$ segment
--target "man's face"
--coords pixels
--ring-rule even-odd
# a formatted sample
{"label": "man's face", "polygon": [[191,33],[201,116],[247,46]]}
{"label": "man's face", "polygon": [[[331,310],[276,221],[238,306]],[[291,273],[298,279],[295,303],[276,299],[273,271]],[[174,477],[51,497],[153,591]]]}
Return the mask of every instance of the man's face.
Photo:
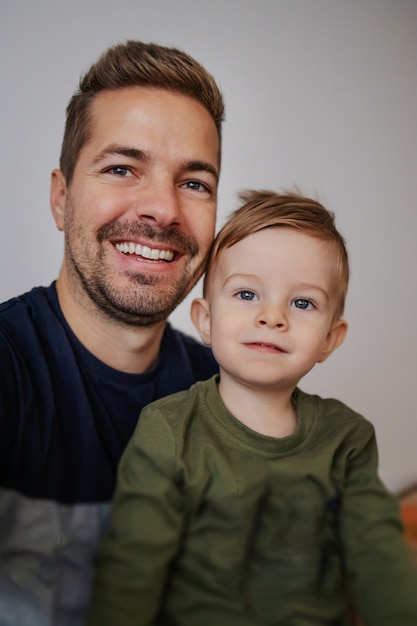
{"label": "man's face", "polygon": [[202,273],[206,256],[214,234],[219,164],[219,138],[214,122],[203,106],[194,99],[162,89],[133,87],[99,94],[91,106],[91,137],[80,153],[70,186],[66,188],[62,173],[57,172],[52,180],[52,202],[61,197],[61,211],[53,207],[57,227],[65,232],[65,271],[74,297],[87,295],[107,316],[128,324],[151,324],[164,320],[192,288]]}

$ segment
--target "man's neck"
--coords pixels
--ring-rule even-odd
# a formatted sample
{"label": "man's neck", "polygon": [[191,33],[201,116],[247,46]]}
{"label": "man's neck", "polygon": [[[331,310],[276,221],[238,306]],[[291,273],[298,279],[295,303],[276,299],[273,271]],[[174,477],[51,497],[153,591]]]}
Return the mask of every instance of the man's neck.
{"label": "man's neck", "polygon": [[166,323],[165,321],[149,326],[129,326],[112,319],[96,310],[92,304],[74,297],[65,272],[61,272],[56,284],[59,303],[63,314],[72,331],[88,351],[105,364],[120,371],[128,373],[142,373],[150,369],[156,362],[159,354],[161,342]]}

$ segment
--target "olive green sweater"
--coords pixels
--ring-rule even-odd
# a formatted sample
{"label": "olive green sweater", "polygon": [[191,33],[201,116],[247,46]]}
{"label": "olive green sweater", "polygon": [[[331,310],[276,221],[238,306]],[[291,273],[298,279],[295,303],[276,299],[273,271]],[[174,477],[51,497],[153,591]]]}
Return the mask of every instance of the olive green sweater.
{"label": "olive green sweater", "polygon": [[396,501],[386,490],[377,476],[377,449],[372,425],[339,401],[306,394],[298,389],[294,392],[299,427],[293,435],[280,439],[260,435],[241,424],[227,411],[217,391],[216,378],[197,383],[190,389],[153,403],[142,412],[137,428],[120,465],[109,534],[101,552],[89,621],[89,626],[253,626],[264,625],[285,626],[344,625],[347,579],[367,626],[417,626],[417,586],[404,540]]}

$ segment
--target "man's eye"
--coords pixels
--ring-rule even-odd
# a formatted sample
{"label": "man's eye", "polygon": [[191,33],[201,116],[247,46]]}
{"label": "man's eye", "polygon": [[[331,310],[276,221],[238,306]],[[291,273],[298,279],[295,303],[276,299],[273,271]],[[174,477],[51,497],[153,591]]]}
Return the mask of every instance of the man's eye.
{"label": "man's eye", "polygon": [[247,301],[257,301],[258,299],[257,295],[253,292],[248,290],[242,290],[236,293],[237,299],[241,299]]}
{"label": "man's eye", "polygon": [[192,180],[191,180],[184,183],[184,188],[185,186],[188,190],[189,189],[201,192],[209,192],[211,191],[208,186],[198,181]]}
{"label": "man's eye", "polygon": [[314,308],[314,306],[310,300],[301,298],[296,298],[298,299],[293,300],[292,305],[295,308],[303,309],[304,310],[308,310],[312,308]]}
{"label": "man's eye", "polygon": [[125,177],[131,175],[131,171],[128,167],[120,166],[116,166],[112,167],[107,170],[106,171],[112,174],[114,174],[121,177]]}

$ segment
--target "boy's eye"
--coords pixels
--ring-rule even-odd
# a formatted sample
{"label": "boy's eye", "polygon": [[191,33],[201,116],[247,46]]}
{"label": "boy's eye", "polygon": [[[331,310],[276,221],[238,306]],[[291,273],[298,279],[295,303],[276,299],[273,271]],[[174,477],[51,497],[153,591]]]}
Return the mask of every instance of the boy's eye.
{"label": "boy's eye", "polygon": [[242,290],[236,293],[237,298],[248,301],[253,301],[258,300],[258,298],[255,293],[249,290]]}
{"label": "boy's eye", "polygon": [[298,308],[304,310],[310,309],[314,307],[311,301],[307,299],[302,298],[298,298],[294,300],[293,299],[292,305],[294,308]]}

